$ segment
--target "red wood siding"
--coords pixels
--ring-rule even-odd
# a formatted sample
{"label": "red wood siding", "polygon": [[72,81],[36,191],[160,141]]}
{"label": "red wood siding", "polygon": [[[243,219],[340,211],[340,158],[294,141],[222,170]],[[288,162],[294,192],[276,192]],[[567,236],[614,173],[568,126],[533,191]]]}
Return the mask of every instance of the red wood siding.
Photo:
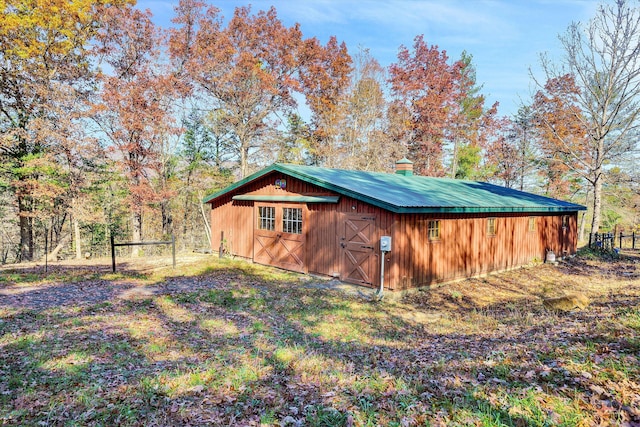
{"label": "red wood siding", "polygon": [[[392,251],[385,256],[385,288],[396,290],[422,286],[463,277],[467,277],[528,264],[535,259],[544,260],[547,248],[553,250],[557,256],[575,254],[577,242],[577,213],[570,213],[568,230],[562,230],[562,214],[492,214],[396,214],[342,195],[337,204],[323,203],[298,204],[303,208],[303,230],[305,245],[304,271],[337,277],[341,275],[344,249],[341,245],[345,218],[361,215],[367,218],[375,218],[375,231],[373,236],[375,263],[372,286],[379,286],[380,257],[379,240],[382,235],[392,236]],[[221,231],[226,241],[226,247],[233,255],[253,259],[254,255],[254,231],[256,227],[256,202],[233,201],[232,196],[239,194],[266,195],[338,195],[319,187],[280,173],[274,172],[214,201],[211,212],[212,246],[214,251],[219,250]],[[428,239],[428,220],[440,220],[440,238],[436,242]],[[487,236],[487,221],[489,217],[496,217],[496,236]],[[286,179],[286,189],[275,188],[276,179]],[[529,231],[529,216],[535,217],[536,231]],[[260,202],[259,204],[286,205],[278,202]]]}
{"label": "red wood siding", "polygon": [[221,233],[223,233],[226,244],[225,249],[235,256],[239,256],[245,258],[252,258],[253,254],[253,244],[254,212],[254,203],[243,201],[231,201],[230,198],[227,202],[213,208],[211,212],[212,248],[214,251],[218,251],[220,246]]}
{"label": "red wood siding", "polygon": [[[493,215],[397,215],[393,230],[394,249],[391,255],[391,289],[405,289],[465,277],[526,265],[536,260],[544,261],[547,249],[553,250],[557,256],[575,254],[577,241],[577,215],[574,213],[569,216],[569,226],[566,232],[562,230],[562,215],[497,214]],[[429,242],[427,228],[429,219],[440,220],[440,240]],[[487,236],[487,220],[490,216],[496,218],[496,236]],[[536,231],[529,231],[529,216],[534,216],[536,223]],[[563,250],[563,237],[565,233],[566,238]]]}

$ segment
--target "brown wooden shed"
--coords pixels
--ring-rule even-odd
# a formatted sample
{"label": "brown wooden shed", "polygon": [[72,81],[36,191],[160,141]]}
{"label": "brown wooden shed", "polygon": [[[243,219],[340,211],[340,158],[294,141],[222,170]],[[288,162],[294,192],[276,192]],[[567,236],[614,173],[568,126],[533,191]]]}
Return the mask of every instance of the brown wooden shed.
{"label": "brown wooden shed", "polygon": [[[215,252],[221,247],[232,255],[293,271],[338,277],[341,281],[375,287],[380,285],[382,256],[384,256],[384,289],[399,290],[526,265],[535,260],[543,261],[549,249],[558,257],[575,254],[577,243],[577,212],[586,208],[579,205],[481,182],[427,177],[413,175],[411,162],[404,159],[397,163],[396,174],[333,169],[285,164],[274,164],[206,198],[204,202],[211,205],[212,246]],[[391,251],[381,252],[380,238],[385,236],[391,237]]]}

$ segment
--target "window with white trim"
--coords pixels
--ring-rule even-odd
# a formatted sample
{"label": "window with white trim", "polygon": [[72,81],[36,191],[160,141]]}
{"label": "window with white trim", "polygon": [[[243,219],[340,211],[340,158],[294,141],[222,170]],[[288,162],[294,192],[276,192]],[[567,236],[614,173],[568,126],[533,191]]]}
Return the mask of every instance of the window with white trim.
{"label": "window with white trim", "polygon": [[487,221],[487,235],[490,236],[495,236],[496,234],[496,218],[488,218]]}
{"label": "window with white trim", "polygon": [[258,228],[263,230],[267,230],[274,231],[275,229],[275,207],[260,206],[258,209]]}
{"label": "window with white trim", "polygon": [[283,208],[283,232],[287,233],[296,234],[302,234],[302,208]]}
{"label": "window with white trim", "polygon": [[428,223],[428,239],[431,241],[440,239],[440,220],[429,220]]}

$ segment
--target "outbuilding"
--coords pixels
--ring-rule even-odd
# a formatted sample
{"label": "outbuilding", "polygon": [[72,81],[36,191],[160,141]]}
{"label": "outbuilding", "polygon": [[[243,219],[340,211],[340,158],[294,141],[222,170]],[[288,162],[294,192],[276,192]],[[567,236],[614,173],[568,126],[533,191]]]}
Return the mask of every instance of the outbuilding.
{"label": "outbuilding", "polygon": [[559,258],[575,254],[577,245],[577,214],[584,206],[482,182],[418,176],[413,174],[412,163],[405,159],[396,163],[396,174],[284,164],[274,164],[204,199],[211,207],[212,250],[293,271],[331,276],[350,283],[378,288],[382,276],[385,290],[400,290],[512,268],[544,260],[550,250]]}

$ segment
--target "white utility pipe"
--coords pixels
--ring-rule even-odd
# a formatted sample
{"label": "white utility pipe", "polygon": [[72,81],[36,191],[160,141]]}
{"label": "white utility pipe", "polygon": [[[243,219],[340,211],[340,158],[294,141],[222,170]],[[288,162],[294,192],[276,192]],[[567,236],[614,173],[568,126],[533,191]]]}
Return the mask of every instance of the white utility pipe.
{"label": "white utility pipe", "polygon": [[383,298],[384,282],[384,262],[385,256],[387,252],[383,251],[382,250],[381,265],[380,286],[379,290],[376,294],[380,300]]}

